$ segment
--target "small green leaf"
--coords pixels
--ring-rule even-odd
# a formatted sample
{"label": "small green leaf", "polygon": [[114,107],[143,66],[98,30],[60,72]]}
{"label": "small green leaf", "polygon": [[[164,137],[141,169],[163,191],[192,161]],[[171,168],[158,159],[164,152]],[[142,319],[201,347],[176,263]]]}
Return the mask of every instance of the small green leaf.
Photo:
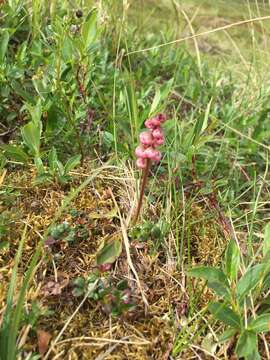
{"label": "small green leaf", "polygon": [[219,336],[218,341],[221,343],[225,342],[231,338],[237,333],[237,329],[233,328],[230,328],[232,329],[225,330],[222,335]]}
{"label": "small green leaf", "polygon": [[72,170],[80,163],[81,155],[76,155],[74,156],[69,159],[68,160],[65,165],[64,170],[65,174],[67,174]]}
{"label": "small green leaf", "polygon": [[212,333],[208,333],[204,338],[201,344],[201,347],[207,351],[209,353],[213,355],[215,355],[218,344],[214,338]]}
{"label": "small green leaf", "polygon": [[264,236],[263,249],[263,253],[264,257],[266,255],[269,250],[270,252],[270,223],[268,223],[265,228]]}
{"label": "small green leaf", "polygon": [[[258,351],[257,336],[254,332],[246,330],[240,335],[240,336],[238,340],[236,348],[236,352],[239,358],[244,357],[244,358],[258,355]],[[252,358],[255,359],[256,357]]]}
{"label": "small green leaf", "polygon": [[98,252],[96,258],[97,265],[107,264],[110,263],[114,263],[116,260],[120,255],[122,251],[122,241],[116,237],[116,238],[109,239]]}
{"label": "small green leaf", "polygon": [[6,54],[10,37],[9,33],[7,29],[4,29],[1,35],[0,42],[0,60],[2,63]]}
{"label": "small green leaf", "polygon": [[34,162],[37,170],[38,175],[43,175],[45,173],[45,169],[41,158],[37,156],[37,157],[34,158]]}
{"label": "small green leaf", "polygon": [[53,178],[52,177],[49,173],[44,173],[42,174],[41,174],[37,176],[36,177],[34,181],[34,185],[37,185],[42,184],[48,182],[52,182]]}
{"label": "small green leaf", "polygon": [[57,160],[56,163],[58,174],[59,177],[64,177],[65,175],[65,170],[63,164],[62,165],[61,161]]}
{"label": "small green leaf", "polygon": [[228,245],[226,252],[225,259],[225,271],[227,275],[231,280],[235,280],[236,279],[240,263],[240,252],[238,247],[235,241],[231,240]]}
{"label": "small green leaf", "polygon": [[228,296],[229,292],[229,285],[228,280],[225,274],[219,269],[218,269],[211,267],[201,266],[191,269],[186,275],[191,276],[204,279],[207,283],[208,287],[212,288],[219,296]]}
{"label": "small green leaf", "polygon": [[84,295],[85,290],[84,289],[84,288],[79,287],[75,287],[72,291],[72,295],[75,297],[79,297],[83,295]]}
{"label": "small green leaf", "polygon": [[96,38],[97,32],[97,13],[96,9],[93,9],[87,17],[82,27],[82,36],[84,44],[85,49],[89,47],[89,46],[93,44]]}
{"label": "small green leaf", "polygon": [[21,132],[24,142],[28,147],[33,155],[38,156],[39,154],[40,143],[41,131],[41,123],[37,124],[32,121],[27,124],[21,129]]}
{"label": "small green leaf", "polygon": [[212,102],[212,98],[211,98],[207,106],[204,116],[200,116],[197,120],[194,127],[192,138],[192,144],[195,145],[199,139],[203,132],[204,132],[208,125],[208,120],[211,106]]}
{"label": "small green leaf", "polygon": [[267,314],[263,314],[258,316],[250,322],[248,328],[256,333],[259,333],[266,332],[270,331],[270,315],[269,313]]}
{"label": "small green leaf", "polygon": [[240,316],[227,306],[223,303],[214,302],[210,302],[208,306],[209,311],[212,313],[215,318],[221,321],[225,324],[234,328],[240,328],[241,324],[241,321]]}
{"label": "small green leaf", "polygon": [[57,163],[58,159],[57,154],[55,147],[52,147],[50,151],[48,156],[48,160],[50,171],[53,175],[54,174],[57,168]]}
{"label": "small green leaf", "polygon": [[252,290],[256,287],[263,278],[263,275],[266,268],[266,264],[257,264],[249,269],[241,278],[238,282],[237,285],[236,291],[238,298],[242,299]]}
{"label": "small green leaf", "polygon": [[28,155],[21,149],[21,147],[14,145],[10,145],[4,144],[0,146],[0,147],[4,152],[6,157],[16,161],[18,161],[26,164],[29,159]]}
{"label": "small green leaf", "polygon": [[28,104],[30,103],[25,103],[24,107],[27,109],[31,116],[31,121],[38,127],[42,126],[41,125],[42,108],[41,101],[40,99],[39,99],[37,103],[34,105]]}
{"label": "small green leaf", "polygon": [[83,277],[80,277],[76,278],[73,282],[74,286],[80,287],[82,288],[84,287],[86,282],[84,278]]}
{"label": "small green leaf", "polygon": [[0,241],[0,251],[3,250],[5,250],[9,248],[10,244],[8,241]]}

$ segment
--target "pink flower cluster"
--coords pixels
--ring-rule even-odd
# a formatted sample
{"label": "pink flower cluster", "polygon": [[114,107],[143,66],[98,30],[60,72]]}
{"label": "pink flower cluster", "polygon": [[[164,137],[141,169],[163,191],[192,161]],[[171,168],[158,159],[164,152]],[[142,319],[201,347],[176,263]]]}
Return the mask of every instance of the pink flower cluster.
{"label": "pink flower cluster", "polygon": [[147,165],[147,160],[158,162],[161,160],[161,155],[160,151],[156,149],[156,148],[164,143],[164,134],[162,128],[161,130],[161,126],[166,120],[166,116],[163,114],[158,114],[158,115],[145,121],[145,127],[149,129],[142,132],[139,137],[140,141],[140,145],[136,148],[135,153],[137,157],[137,161],[136,164],[139,169],[145,169]]}

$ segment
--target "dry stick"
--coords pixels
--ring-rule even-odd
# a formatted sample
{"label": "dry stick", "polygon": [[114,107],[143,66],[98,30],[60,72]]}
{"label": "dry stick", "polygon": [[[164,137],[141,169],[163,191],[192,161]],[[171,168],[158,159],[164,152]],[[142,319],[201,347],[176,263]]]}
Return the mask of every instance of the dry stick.
{"label": "dry stick", "polygon": [[133,222],[133,225],[136,225],[137,222],[139,217],[140,212],[142,205],[144,194],[145,188],[147,181],[148,176],[151,164],[151,160],[147,159],[146,167],[144,171],[141,186],[140,195],[136,211]]}
{"label": "dry stick", "polygon": [[147,48],[136,50],[129,52],[124,56],[126,56],[137,53],[144,52],[152,50],[166,46],[182,42],[202,36],[217,32],[223,30],[229,29],[233,27],[239,26],[250,23],[258,21],[270,20],[270,16],[269,15],[267,16],[259,17],[246,20],[240,21],[226,25],[196,34],[182,38],[178,39],[165,43]]}

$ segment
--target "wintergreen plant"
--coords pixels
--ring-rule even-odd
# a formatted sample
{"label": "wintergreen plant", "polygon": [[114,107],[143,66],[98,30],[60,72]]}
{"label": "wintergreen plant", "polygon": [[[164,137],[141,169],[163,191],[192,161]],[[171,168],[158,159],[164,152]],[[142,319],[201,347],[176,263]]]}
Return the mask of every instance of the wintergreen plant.
{"label": "wintergreen plant", "polygon": [[136,166],[143,171],[140,194],[138,204],[134,218],[134,224],[136,224],[140,213],[146,184],[152,162],[156,162],[158,163],[161,159],[161,152],[156,148],[163,144],[164,144],[165,138],[163,131],[161,127],[166,120],[166,116],[161,113],[154,117],[150,118],[145,121],[145,126],[148,130],[142,132],[139,137],[140,141],[140,145],[136,148],[135,153],[137,157]]}
{"label": "wintergreen plant", "polygon": [[261,261],[255,264],[253,260],[245,269],[241,262],[241,256],[239,248],[234,239],[230,241],[226,251],[223,269],[212,267],[202,266],[196,267],[188,271],[188,275],[194,277],[204,279],[207,283],[208,287],[212,289],[217,297],[216,301],[211,301],[208,306],[209,311],[211,312],[215,319],[223,323],[225,331],[219,338],[220,343],[225,342],[232,338],[236,338],[237,342],[235,351],[238,357],[248,360],[254,360],[261,359],[258,349],[258,334],[270,331],[270,311],[269,302],[264,295],[270,288],[270,225],[267,225],[265,233],[264,242],[261,255]]}

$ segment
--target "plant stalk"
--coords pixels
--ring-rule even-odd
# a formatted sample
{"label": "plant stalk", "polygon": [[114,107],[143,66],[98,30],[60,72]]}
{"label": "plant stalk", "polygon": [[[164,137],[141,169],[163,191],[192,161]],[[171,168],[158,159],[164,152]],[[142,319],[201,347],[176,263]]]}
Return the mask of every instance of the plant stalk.
{"label": "plant stalk", "polygon": [[144,194],[145,192],[145,188],[147,181],[148,176],[151,164],[151,160],[149,159],[147,159],[147,164],[142,177],[141,187],[140,194],[137,207],[134,218],[133,223],[133,225],[136,225],[137,222],[139,217],[142,206]]}

